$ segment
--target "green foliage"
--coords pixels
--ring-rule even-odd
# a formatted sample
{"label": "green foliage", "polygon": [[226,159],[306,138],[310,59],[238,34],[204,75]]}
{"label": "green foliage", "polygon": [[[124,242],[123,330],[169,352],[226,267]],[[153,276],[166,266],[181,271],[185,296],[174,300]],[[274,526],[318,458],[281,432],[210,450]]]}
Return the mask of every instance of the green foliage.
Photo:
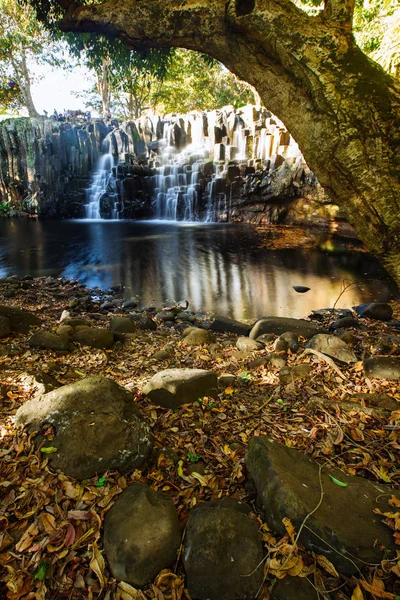
{"label": "green foliage", "polygon": [[195,463],[199,461],[201,457],[198,455],[194,453],[190,452],[187,453],[187,458],[190,463]]}
{"label": "green foliage", "polygon": [[10,206],[7,202],[4,202],[0,203],[0,216],[4,216],[8,214],[10,211]]}
{"label": "green foliage", "polygon": [[183,113],[195,110],[216,109],[228,104],[238,107],[254,101],[254,92],[248,84],[240,81],[217,61],[205,55],[179,48],[171,61],[162,85],[153,97],[153,103],[158,112],[168,113],[173,112]]}
{"label": "green foliage", "polygon": [[245,371],[242,371],[240,375],[240,379],[245,382],[248,382],[252,380],[253,378],[253,376]]}

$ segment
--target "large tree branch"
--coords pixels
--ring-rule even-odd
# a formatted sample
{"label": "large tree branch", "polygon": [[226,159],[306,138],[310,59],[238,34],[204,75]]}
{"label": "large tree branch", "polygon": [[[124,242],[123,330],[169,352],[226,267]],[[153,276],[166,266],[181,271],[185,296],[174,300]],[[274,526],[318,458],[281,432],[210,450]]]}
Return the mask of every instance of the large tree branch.
{"label": "large tree branch", "polygon": [[327,18],[338,26],[351,31],[352,29],[353,18],[355,6],[355,0],[324,0],[324,13]]}
{"label": "large tree branch", "polygon": [[224,63],[232,72],[255,87],[266,106],[282,119],[299,144],[309,165],[328,192],[342,207],[349,221],[355,224],[360,237],[379,255],[386,255],[394,245],[399,256],[398,278],[400,282],[400,92],[398,84],[377,65],[368,59],[355,44],[350,30],[354,0],[327,0],[325,10],[316,17],[309,16],[288,0],[220,0],[110,0],[104,4],[76,7],[71,4],[61,25],[64,30],[99,32],[121,37],[132,48],[165,47],[182,47],[207,53]]}

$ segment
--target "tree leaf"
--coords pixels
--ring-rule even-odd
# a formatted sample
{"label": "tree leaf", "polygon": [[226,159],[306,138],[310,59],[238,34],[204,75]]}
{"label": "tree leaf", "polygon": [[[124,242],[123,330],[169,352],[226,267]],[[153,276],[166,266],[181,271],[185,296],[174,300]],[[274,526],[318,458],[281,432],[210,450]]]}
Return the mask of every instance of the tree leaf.
{"label": "tree leaf", "polygon": [[329,473],[329,476],[333,482],[337,485],[341,487],[347,487],[348,484],[337,479],[331,475]]}
{"label": "tree leaf", "polygon": [[49,566],[50,566],[50,562],[46,560],[42,560],[37,570],[34,575],[35,579],[42,580],[44,580]]}
{"label": "tree leaf", "polygon": [[47,454],[49,454],[57,452],[57,448],[52,446],[45,446],[41,448],[41,452]]}
{"label": "tree leaf", "polygon": [[92,545],[92,551],[93,549],[92,557],[90,563],[90,567],[95,573],[99,581],[101,587],[105,587],[104,586],[106,582],[106,578],[104,574],[105,567],[105,563],[104,559],[99,550],[96,541]]}

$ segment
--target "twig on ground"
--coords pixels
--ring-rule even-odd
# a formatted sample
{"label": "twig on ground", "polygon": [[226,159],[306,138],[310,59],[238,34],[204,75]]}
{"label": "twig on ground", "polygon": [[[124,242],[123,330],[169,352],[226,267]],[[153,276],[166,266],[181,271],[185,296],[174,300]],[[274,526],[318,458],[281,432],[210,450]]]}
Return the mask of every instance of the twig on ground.
{"label": "twig on ground", "polygon": [[331,358],[322,353],[317,350],[310,348],[306,348],[298,358],[302,358],[303,356],[308,354],[312,354],[325,361],[328,365],[332,367],[335,371],[343,380],[348,381],[347,377],[339,368],[334,362]]}

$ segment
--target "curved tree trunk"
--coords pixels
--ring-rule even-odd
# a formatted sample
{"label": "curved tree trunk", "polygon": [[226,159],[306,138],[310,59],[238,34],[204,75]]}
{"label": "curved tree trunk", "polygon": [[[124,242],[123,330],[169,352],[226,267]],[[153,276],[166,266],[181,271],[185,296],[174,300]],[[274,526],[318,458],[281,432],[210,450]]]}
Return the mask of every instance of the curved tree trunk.
{"label": "curved tree trunk", "polygon": [[[365,244],[383,263],[400,285],[400,85],[380,67],[365,56],[355,43],[351,30],[354,0],[325,0],[325,10],[315,17],[308,16],[288,0],[116,0],[110,0],[102,4],[81,7],[71,4],[61,25],[64,30],[105,32],[122,37],[131,48],[176,46],[201,51],[218,59],[239,77],[253,85],[259,93],[265,105],[282,120],[299,144],[307,162],[331,197],[339,204]],[[58,0],[65,7],[69,0]]]}

